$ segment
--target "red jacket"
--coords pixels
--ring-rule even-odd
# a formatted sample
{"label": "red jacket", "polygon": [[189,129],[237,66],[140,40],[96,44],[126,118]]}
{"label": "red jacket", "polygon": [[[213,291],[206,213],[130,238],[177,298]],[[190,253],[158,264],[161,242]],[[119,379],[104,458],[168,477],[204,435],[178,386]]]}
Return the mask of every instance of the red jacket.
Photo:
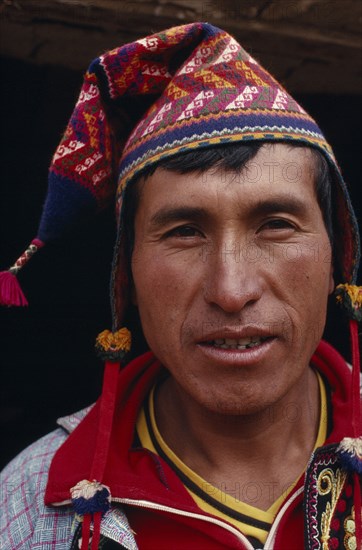
{"label": "red jacket", "polygon": [[[139,549],[189,549],[253,549],[252,545],[235,527],[199,509],[171,467],[160,457],[145,449],[132,447],[137,416],[145,398],[155,381],[162,367],[150,352],[130,362],[119,374],[117,403],[106,470],[103,482],[111,488],[112,502],[122,504],[135,535]],[[332,406],[331,418],[332,424],[325,446],[318,451],[310,464],[305,488],[305,475],[281,507],[272,526],[265,548],[281,550],[303,550],[307,548],[322,548],[312,541],[323,535],[322,514],[333,495],[318,495],[318,479],[324,467],[334,472],[341,470],[334,444],[351,434],[350,422],[351,414],[350,386],[351,372],[343,358],[327,343],[321,342],[311,362],[325,378],[330,389]],[[45,504],[69,503],[69,490],[81,480],[89,477],[95,445],[95,436],[99,412],[99,401],[71,434],[55,455],[51,464],[45,498]],[[335,501],[331,503],[341,517],[330,516],[329,537],[346,537],[341,520],[350,514],[354,491],[350,476],[345,476],[337,502],[344,500],[346,505],[339,505],[340,511]],[[332,546],[328,548],[343,548],[343,546]]]}

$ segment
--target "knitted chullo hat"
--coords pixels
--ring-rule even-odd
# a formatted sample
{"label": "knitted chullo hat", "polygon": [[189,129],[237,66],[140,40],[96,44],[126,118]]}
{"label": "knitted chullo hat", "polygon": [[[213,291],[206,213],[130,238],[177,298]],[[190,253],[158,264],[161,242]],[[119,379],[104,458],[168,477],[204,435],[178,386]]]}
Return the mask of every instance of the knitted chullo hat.
{"label": "knitted chullo hat", "polygon": [[[26,301],[13,276],[35,251],[45,243],[60,237],[82,218],[86,219],[112,202],[116,203],[118,229],[111,283],[111,295],[113,315],[113,333],[106,331],[99,336],[97,345],[106,357],[105,378],[101,400],[109,405],[102,417],[92,475],[98,482],[102,481],[112,420],[117,362],[129,348],[129,338],[126,329],[120,329],[129,294],[126,267],[123,260],[124,244],[122,201],[126,187],[143,169],[176,154],[220,144],[262,141],[299,143],[318,149],[327,160],[335,179],[336,238],[337,258],[344,280],[337,288],[338,299],[346,308],[351,318],[354,396],[352,437],[359,435],[359,370],[357,322],[362,316],[362,291],[355,285],[360,254],[358,229],[348,193],[331,148],[315,122],[267,71],[262,68],[228,33],[205,23],[195,23],[170,29],[106,53],[93,61],[86,74],[79,98],[63,138],[55,154],[50,168],[48,193],[37,237],[8,273],[0,275],[4,287],[0,294],[0,302],[9,305]],[[107,507],[107,498],[103,498],[102,506],[85,505],[83,486],[75,488],[74,501],[81,504],[78,511],[85,514],[83,544],[86,549],[89,533],[90,513],[99,527],[99,512]],[[104,489],[92,485],[87,494],[91,503]],[[93,536],[92,548],[97,546],[98,536]]]}

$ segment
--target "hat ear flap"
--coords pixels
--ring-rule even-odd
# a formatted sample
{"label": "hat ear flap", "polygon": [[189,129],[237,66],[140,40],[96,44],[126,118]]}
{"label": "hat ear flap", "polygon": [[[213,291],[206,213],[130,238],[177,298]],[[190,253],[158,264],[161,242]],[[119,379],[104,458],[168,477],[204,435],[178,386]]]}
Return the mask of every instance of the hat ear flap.
{"label": "hat ear flap", "polygon": [[132,268],[128,265],[131,259],[127,257],[126,235],[124,229],[120,228],[115,250],[111,278],[111,301],[113,324],[113,331],[118,330],[121,325],[127,306],[132,302],[132,291],[130,287],[130,280],[129,273]]}

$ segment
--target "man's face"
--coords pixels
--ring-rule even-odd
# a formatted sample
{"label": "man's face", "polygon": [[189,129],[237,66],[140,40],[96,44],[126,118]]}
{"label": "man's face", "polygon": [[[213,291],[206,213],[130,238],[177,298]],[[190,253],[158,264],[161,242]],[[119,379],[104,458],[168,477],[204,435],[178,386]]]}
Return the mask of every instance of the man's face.
{"label": "man's face", "polygon": [[134,300],[138,307],[144,333],[149,346],[173,377],[179,391],[206,409],[227,414],[247,414],[259,412],[294,391],[304,374],[324,329],[328,294],[333,290],[330,244],[314,189],[313,159],[309,150],[278,144],[263,146],[240,175],[213,169],[201,175],[197,173],[182,175],[160,169],[147,179],[142,189],[135,221],[135,246],[132,261],[134,285]]}

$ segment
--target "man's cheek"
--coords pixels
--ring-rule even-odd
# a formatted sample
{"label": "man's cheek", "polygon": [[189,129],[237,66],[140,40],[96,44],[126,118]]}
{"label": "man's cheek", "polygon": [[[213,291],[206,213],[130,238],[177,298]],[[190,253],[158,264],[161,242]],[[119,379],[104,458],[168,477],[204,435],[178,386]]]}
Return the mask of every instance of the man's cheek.
{"label": "man's cheek", "polygon": [[326,247],[309,244],[304,245],[286,245],[281,251],[279,258],[279,273],[287,273],[289,277],[289,282],[298,282],[300,293],[305,288],[307,289],[309,285],[319,286],[321,291],[324,292],[324,286],[329,286],[331,266],[330,255],[330,247],[327,243]]}

